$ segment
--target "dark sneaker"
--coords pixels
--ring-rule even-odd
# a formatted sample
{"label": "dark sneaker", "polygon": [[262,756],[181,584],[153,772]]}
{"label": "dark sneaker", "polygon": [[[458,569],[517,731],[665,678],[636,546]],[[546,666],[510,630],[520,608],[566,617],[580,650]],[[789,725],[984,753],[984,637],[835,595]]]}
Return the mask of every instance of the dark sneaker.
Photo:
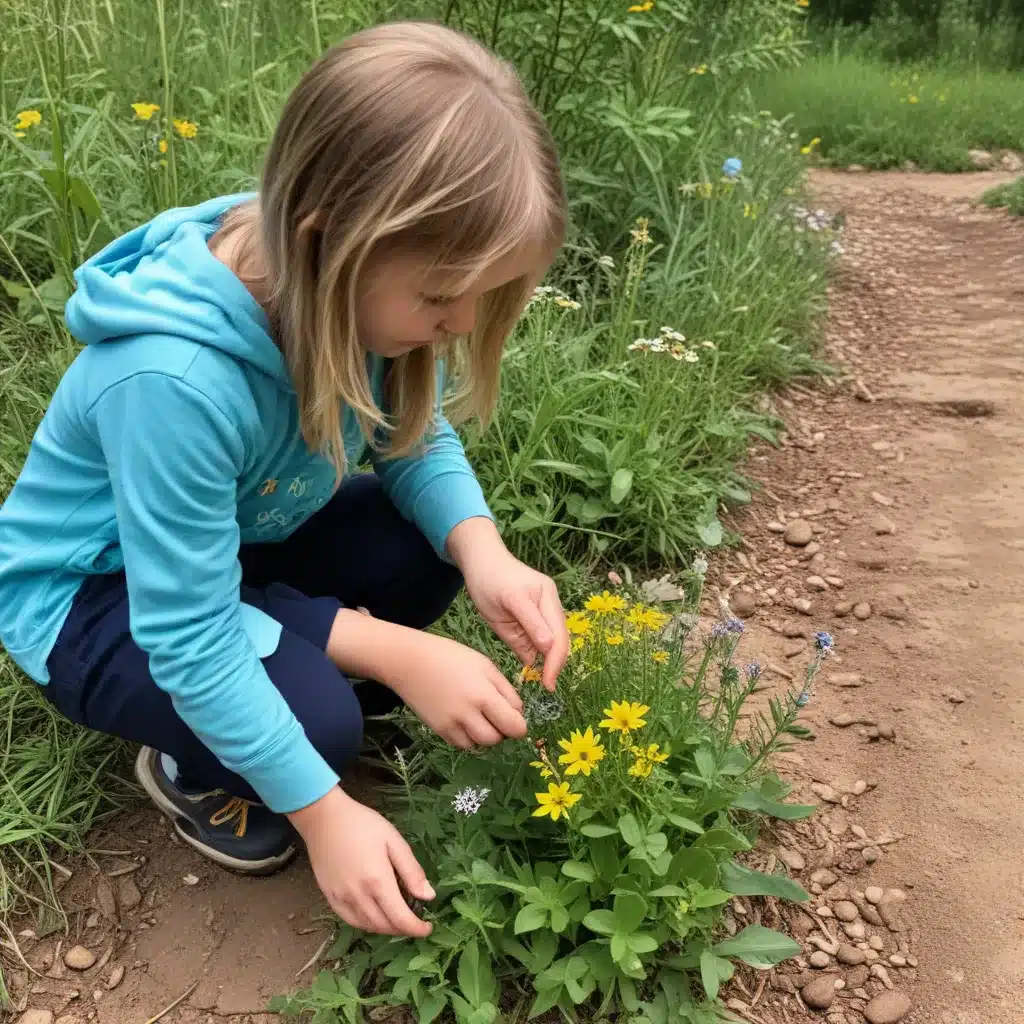
{"label": "dark sneaker", "polygon": [[168,775],[163,766],[160,752],[143,746],[136,760],[136,775],[147,793],[161,811],[170,818],[181,838],[211,860],[234,871],[257,875],[270,874],[287,864],[296,854],[296,833],[286,818],[270,811],[266,806],[231,796],[223,790],[195,792],[179,787]]}

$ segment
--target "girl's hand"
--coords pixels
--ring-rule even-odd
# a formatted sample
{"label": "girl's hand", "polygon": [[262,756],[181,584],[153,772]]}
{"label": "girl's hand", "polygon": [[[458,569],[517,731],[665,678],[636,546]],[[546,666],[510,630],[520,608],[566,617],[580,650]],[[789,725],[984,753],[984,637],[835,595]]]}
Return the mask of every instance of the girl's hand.
{"label": "girl's hand", "polygon": [[405,638],[404,650],[395,674],[385,681],[427,726],[452,745],[466,750],[476,745],[492,746],[507,737],[522,738],[528,733],[522,701],[515,689],[486,656],[466,646],[446,638],[410,630]]}
{"label": "girl's hand", "polygon": [[468,593],[480,612],[501,640],[507,644],[525,665],[533,665],[539,653],[544,659],[541,683],[552,693],[569,654],[569,637],[557,588],[551,579],[516,559],[505,547],[493,523],[484,518],[474,518],[459,524],[452,532],[448,541],[449,550],[462,571]]}
{"label": "girl's hand", "polygon": [[416,916],[410,908],[399,887],[400,880],[411,897],[423,900],[432,900],[436,894],[411,849],[399,832],[377,812],[351,798],[338,787],[334,788],[316,803],[287,816],[305,841],[319,887],[335,912],[352,927],[383,934],[425,937],[431,933],[432,925]]}

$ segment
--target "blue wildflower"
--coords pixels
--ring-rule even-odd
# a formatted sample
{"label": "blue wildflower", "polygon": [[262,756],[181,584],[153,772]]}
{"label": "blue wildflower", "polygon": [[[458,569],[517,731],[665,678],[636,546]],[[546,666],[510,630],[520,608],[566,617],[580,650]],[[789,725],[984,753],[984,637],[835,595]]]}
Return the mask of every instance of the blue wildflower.
{"label": "blue wildflower", "polygon": [[753,682],[760,678],[762,674],[762,665],[756,661],[746,666],[746,676],[749,681]]}
{"label": "blue wildflower", "polygon": [[742,161],[737,157],[731,157],[726,159],[722,167],[722,173],[727,177],[733,179],[739,176],[742,170]]}
{"label": "blue wildflower", "polygon": [[820,631],[815,634],[815,645],[817,650],[823,654],[830,652],[834,646],[834,640],[831,634],[824,631]]}
{"label": "blue wildflower", "polygon": [[717,638],[721,638],[731,634],[742,634],[744,631],[743,623],[738,619],[732,618],[723,623],[716,623],[712,629],[712,637]]}
{"label": "blue wildflower", "polygon": [[796,703],[797,707],[804,707],[809,702],[811,695],[809,690],[802,690],[796,699]]}

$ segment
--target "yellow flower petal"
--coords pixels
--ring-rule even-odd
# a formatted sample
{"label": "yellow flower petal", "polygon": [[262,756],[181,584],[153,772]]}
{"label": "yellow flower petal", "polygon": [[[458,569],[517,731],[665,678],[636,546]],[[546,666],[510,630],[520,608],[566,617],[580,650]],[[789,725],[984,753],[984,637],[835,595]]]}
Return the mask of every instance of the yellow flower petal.
{"label": "yellow flower petal", "polygon": [[147,121],[151,119],[154,114],[160,110],[160,106],[152,103],[139,102],[130,104],[137,118],[141,120]]}
{"label": "yellow flower petal", "polygon": [[599,727],[612,731],[618,731],[627,735],[631,730],[643,728],[646,724],[642,716],[650,710],[649,706],[640,704],[636,702],[621,702],[611,701],[611,708],[605,708],[602,713],[608,717],[599,723]]}
{"label": "yellow flower petal", "polygon": [[37,109],[20,111],[16,115],[15,129],[22,132],[26,129],[37,126],[42,122],[41,114]]}

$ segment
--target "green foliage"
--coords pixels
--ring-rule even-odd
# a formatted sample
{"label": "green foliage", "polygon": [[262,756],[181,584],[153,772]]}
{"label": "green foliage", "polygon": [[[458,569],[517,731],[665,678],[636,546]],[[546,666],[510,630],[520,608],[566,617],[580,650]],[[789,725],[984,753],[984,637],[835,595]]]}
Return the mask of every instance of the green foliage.
{"label": "green foliage", "polygon": [[972,169],[968,149],[1024,149],[1024,80],[1018,73],[978,71],[970,74],[953,67],[912,67],[895,69],[862,57],[812,59],[798,68],[766,75],[756,88],[757,100],[777,116],[790,115],[803,142],[820,136],[820,154],[826,162],[842,166],[853,164],[880,169],[912,161],[924,170],[959,171]]}
{"label": "green foliage", "polygon": [[[434,931],[422,941],[366,934],[343,927],[329,956],[340,968],[323,974],[310,991],[277,1000],[274,1008],[295,1014],[315,1008],[319,1024],[359,1020],[362,1006],[412,1004],[419,1020],[432,1020],[447,1009],[462,1024],[537,1016],[551,1009],[642,1022],[718,1020],[715,999],[739,961],[763,970],[799,952],[796,942],[755,923],[730,936],[722,933],[723,911],[735,897],[765,895],[800,901],[808,894],[787,876],[763,874],[738,861],[755,843],[762,816],[807,817],[815,808],[785,803],[790,788],[766,768],[768,758],[802,732],[796,721],[824,654],[810,664],[803,689],[755,709],[748,703],[761,686],[757,665],[742,671],[733,664],[742,626],[734,621],[701,631],[690,608],[670,614],[609,592],[593,595],[569,620],[574,650],[556,697],[541,690],[527,669],[518,682],[530,729],[528,738],[467,754],[445,746],[409,715],[394,716],[412,743],[383,758],[398,780],[383,790],[388,812],[410,840],[438,895],[423,911]],[[695,571],[684,582],[698,607],[701,578]],[[751,716],[756,727],[738,732],[741,711]]]}
{"label": "green foliage", "polygon": [[1024,216],[1024,175],[1012,182],[997,186],[986,191],[981,198],[981,202],[985,205],[997,208],[1004,208],[1010,214],[1016,216]]}

